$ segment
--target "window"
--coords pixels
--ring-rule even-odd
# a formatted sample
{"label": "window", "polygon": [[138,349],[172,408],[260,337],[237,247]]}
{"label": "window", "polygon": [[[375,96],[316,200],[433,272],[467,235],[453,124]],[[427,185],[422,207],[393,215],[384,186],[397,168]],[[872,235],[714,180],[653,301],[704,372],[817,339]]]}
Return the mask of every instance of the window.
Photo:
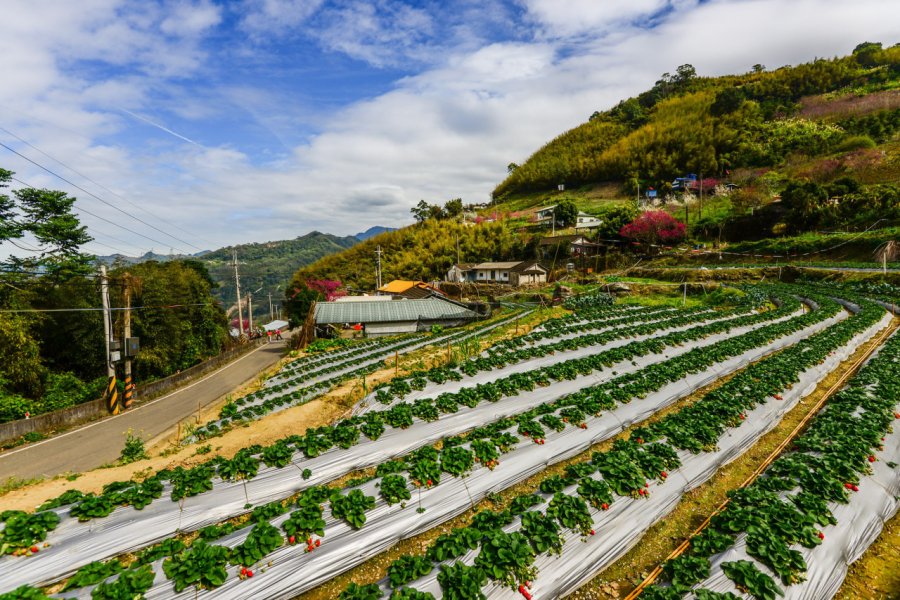
{"label": "window", "polygon": [[491,279],[494,280],[496,279],[496,272],[497,271],[493,270],[491,272]]}

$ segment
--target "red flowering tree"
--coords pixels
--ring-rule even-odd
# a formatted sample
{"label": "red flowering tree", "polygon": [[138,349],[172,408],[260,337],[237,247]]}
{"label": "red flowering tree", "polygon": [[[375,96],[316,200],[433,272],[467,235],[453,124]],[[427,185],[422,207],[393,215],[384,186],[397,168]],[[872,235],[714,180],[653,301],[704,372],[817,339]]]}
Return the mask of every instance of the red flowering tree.
{"label": "red flowering tree", "polygon": [[324,297],[326,301],[332,301],[340,297],[346,296],[347,292],[344,290],[339,290],[342,284],[339,280],[329,280],[325,279],[319,280],[310,279],[305,282],[308,289],[318,292]]}
{"label": "red flowering tree", "polygon": [[651,247],[660,244],[675,244],[683,240],[685,236],[685,225],[665,211],[646,211],[629,223],[621,228],[619,233],[623,237]]}

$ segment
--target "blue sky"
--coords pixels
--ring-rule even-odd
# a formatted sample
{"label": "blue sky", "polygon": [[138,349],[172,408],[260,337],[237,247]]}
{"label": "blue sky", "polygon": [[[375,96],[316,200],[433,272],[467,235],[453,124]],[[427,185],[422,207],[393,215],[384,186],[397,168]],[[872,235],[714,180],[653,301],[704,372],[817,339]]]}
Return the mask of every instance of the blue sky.
{"label": "blue sky", "polygon": [[409,208],[423,198],[433,203],[460,196],[467,202],[485,202],[510,161],[520,162],[552,137],[626,97],[648,88],[662,73],[691,62],[703,76],[745,71],[758,62],[773,67],[847,53],[860,41],[898,42],[900,21],[894,0],[461,0],[457,1],[353,0],[4,0],[4,34],[0,39],[0,141],[157,228],[147,228],[1,148],[0,163],[30,185],[66,190],[79,197],[79,207],[147,235],[137,236],[83,212],[82,217],[97,241],[88,248],[95,253],[183,250],[297,237],[314,229],[347,236],[373,225],[401,225],[410,221]]}

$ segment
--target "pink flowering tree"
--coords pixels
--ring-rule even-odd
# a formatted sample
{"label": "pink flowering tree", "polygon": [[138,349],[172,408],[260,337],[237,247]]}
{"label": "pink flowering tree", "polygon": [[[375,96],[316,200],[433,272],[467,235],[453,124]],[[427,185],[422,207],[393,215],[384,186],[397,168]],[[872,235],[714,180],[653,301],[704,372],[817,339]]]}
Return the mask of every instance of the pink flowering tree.
{"label": "pink flowering tree", "polygon": [[324,297],[326,301],[332,301],[340,297],[347,296],[347,291],[338,289],[343,285],[340,281],[336,280],[321,279],[321,280],[310,279],[305,282],[308,289],[318,292]]}
{"label": "pink flowering tree", "polygon": [[685,237],[685,225],[665,211],[646,211],[629,223],[621,228],[619,233],[623,237],[645,245],[649,248],[661,244],[666,245],[680,243]]}

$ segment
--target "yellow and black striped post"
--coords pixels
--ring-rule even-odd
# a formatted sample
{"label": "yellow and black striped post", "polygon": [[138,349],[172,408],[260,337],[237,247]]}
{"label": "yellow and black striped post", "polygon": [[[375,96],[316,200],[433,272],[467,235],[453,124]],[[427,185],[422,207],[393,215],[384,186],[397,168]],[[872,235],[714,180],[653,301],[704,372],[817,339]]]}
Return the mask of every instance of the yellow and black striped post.
{"label": "yellow and black striped post", "polygon": [[117,384],[117,380],[115,376],[111,376],[109,379],[105,394],[108,410],[112,414],[119,414],[119,402]]}
{"label": "yellow and black striped post", "polygon": [[134,385],[133,381],[130,374],[126,374],[125,378],[124,395],[124,409],[130,409],[133,403]]}

